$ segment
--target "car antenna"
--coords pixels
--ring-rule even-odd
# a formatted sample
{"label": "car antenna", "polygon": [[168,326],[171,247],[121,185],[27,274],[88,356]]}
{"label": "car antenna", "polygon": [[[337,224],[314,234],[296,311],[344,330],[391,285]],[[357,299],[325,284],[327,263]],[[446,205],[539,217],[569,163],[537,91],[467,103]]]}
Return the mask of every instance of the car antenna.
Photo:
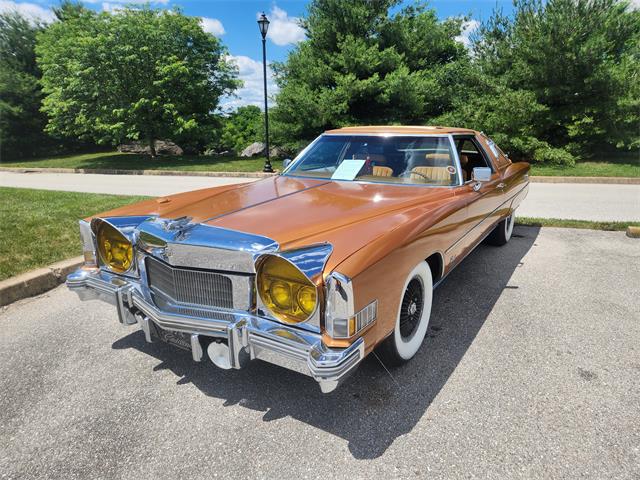
{"label": "car antenna", "polygon": [[390,377],[399,389],[401,389],[401,388],[400,384],[399,384],[385,365],[374,350],[372,352],[373,354],[379,362]]}

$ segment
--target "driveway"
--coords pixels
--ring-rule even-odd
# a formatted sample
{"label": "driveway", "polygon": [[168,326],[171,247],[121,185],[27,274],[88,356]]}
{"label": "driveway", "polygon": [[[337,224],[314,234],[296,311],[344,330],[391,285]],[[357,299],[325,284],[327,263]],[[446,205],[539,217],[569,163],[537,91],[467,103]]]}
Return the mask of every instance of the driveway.
{"label": "driveway", "polygon": [[[570,219],[601,221],[640,221],[640,185],[582,184],[551,184],[531,183],[529,195],[518,211],[518,215],[530,217]],[[160,196],[185,191],[229,184],[241,183],[255,180],[244,178],[177,176],[142,176],[85,174],[0,172],[0,186],[101,193]]]}
{"label": "driveway", "polygon": [[330,395],[322,395],[313,380],[257,360],[241,371],[221,371],[209,363],[193,364],[190,354],[162,344],[146,344],[140,331],[119,326],[114,308],[95,301],[82,304],[64,288],[0,309],[0,470],[5,478],[194,478],[499,478],[638,478],[640,474],[640,316],[638,305],[640,242],[617,232],[516,227],[514,238],[505,248],[481,246],[435,291],[430,331],[416,359],[389,374],[370,356],[348,382]]}

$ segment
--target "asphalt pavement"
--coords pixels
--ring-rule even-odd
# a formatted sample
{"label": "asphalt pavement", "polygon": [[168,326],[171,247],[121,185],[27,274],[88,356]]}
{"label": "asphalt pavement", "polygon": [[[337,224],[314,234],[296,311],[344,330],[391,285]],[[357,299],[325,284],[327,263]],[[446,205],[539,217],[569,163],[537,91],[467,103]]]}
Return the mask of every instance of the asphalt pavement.
{"label": "asphalt pavement", "polygon": [[0,310],[0,473],[3,478],[125,479],[226,478],[496,478],[551,478],[636,479],[640,477],[640,315],[638,300],[640,280],[640,242],[618,232],[518,227],[507,247],[479,246],[436,291],[429,333],[416,358],[390,374],[370,355],[348,382],[330,395],[322,395],[313,379],[258,361],[239,371],[221,371],[209,363],[193,364],[190,354],[162,344],[146,344],[140,330],[119,326],[114,308],[96,301],[82,303],[63,286],[35,299],[21,301]]}
{"label": "asphalt pavement", "polygon": [[[598,221],[640,221],[640,185],[604,184],[554,184],[532,183],[527,197],[518,211],[518,215],[530,217],[587,220]],[[98,174],[29,173],[0,172],[0,186],[98,193],[161,196],[179,192],[223,185],[240,183],[256,180],[249,178],[178,176],[106,175]]]}

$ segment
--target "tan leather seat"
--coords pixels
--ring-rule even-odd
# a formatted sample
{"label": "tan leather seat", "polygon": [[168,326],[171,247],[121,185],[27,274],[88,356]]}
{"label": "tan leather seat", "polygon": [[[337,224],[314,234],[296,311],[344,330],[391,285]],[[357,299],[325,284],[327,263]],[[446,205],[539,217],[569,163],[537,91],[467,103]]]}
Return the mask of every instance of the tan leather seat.
{"label": "tan leather seat", "polygon": [[449,153],[430,153],[425,155],[425,160],[426,158],[428,164],[432,166],[438,166],[449,165],[452,163]]}
{"label": "tan leather seat", "polygon": [[393,171],[390,167],[380,166],[374,166],[373,169],[373,174],[374,176],[383,177],[391,177],[393,173]]}
{"label": "tan leather seat", "polygon": [[415,167],[411,170],[410,179],[416,181],[421,181],[421,183],[432,183],[444,185],[451,185],[451,175],[447,169],[447,167],[434,167],[424,166],[422,167]]}

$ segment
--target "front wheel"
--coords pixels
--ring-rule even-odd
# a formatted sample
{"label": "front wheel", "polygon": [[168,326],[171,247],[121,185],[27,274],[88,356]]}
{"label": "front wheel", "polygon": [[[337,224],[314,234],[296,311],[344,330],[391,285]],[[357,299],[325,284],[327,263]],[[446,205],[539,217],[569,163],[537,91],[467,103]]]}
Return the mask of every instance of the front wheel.
{"label": "front wheel", "polygon": [[394,329],[391,335],[383,341],[378,350],[384,360],[389,364],[396,366],[403,364],[412,358],[418,351],[425,337],[430,317],[432,303],[433,285],[431,272],[427,262],[422,262],[410,272],[404,286],[403,295]]}
{"label": "front wheel", "polygon": [[494,229],[491,233],[487,238],[486,243],[497,246],[501,246],[506,244],[510,239],[512,235],[515,221],[515,212],[512,212],[510,216],[498,223]]}

